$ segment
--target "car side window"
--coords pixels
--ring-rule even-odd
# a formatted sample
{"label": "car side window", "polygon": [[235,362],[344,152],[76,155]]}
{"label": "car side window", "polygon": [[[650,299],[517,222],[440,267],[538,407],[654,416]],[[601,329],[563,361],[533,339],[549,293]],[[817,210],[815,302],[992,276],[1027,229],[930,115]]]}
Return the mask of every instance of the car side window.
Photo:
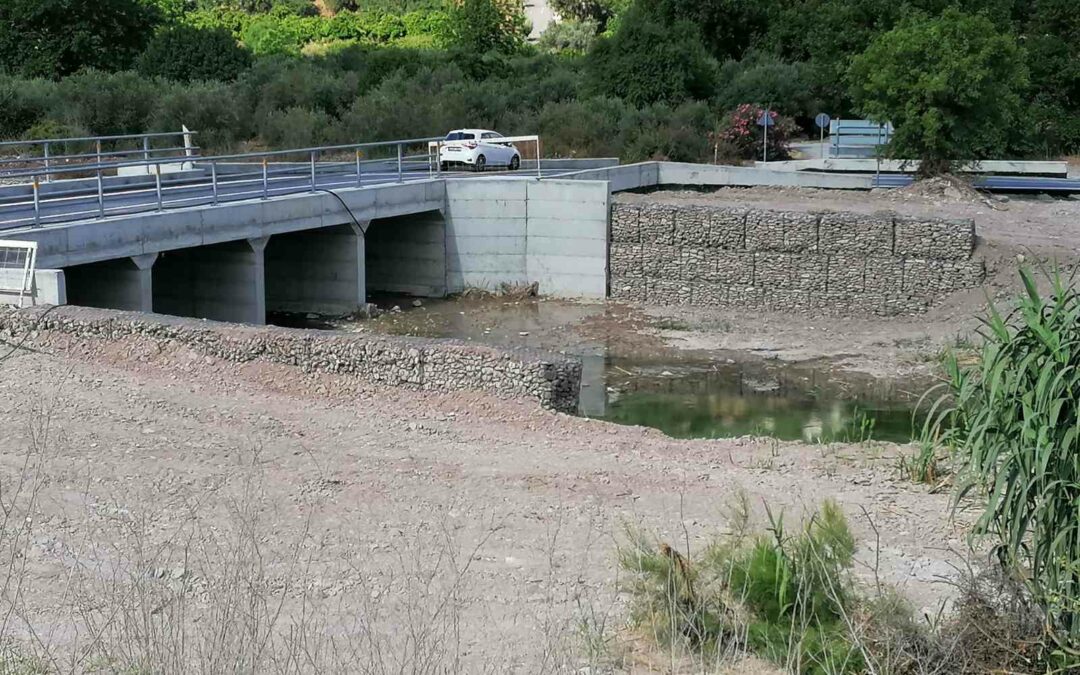
{"label": "car side window", "polygon": [[493,139],[498,137],[498,134],[491,132],[487,132],[482,135],[482,139],[486,140],[489,139]]}

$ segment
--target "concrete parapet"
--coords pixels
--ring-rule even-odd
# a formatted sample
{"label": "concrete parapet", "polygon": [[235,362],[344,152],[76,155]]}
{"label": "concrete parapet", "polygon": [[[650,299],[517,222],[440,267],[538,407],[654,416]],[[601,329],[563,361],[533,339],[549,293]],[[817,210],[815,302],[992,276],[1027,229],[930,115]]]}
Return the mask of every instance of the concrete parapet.
{"label": "concrete parapet", "polygon": [[293,366],[309,373],[331,373],[352,375],[369,382],[417,389],[447,392],[473,390],[504,397],[532,399],[549,408],[569,412],[576,410],[580,387],[581,363],[577,360],[533,350],[496,348],[449,340],[433,340],[392,336],[373,336],[266,327],[239,326],[171,317],[77,307],[62,307],[46,313],[42,309],[0,310],[0,336],[19,337],[30,334],[41,340],[43,332],[55,332],[81,339],[141,338],[177,343],[206,355],[238,363],[258,361]]}

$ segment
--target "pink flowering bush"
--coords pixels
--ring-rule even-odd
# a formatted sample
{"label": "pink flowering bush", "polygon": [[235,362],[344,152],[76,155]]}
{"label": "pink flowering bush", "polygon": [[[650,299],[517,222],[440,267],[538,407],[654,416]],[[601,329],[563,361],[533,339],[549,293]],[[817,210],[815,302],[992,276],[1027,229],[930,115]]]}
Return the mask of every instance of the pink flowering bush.
{"label": "pink flowering bush", "polygon": [[[758,160],[762,159],[762,145],[763,129],[757,122],[765,112],[763,108],[750,104],[741,104],[724,117],[718,130],[713,135],[715,154],[718,159],[731,159]],[[792,119],[781,115],[775,111],[769,111],[774,124],[768,130],[768,160],[783,160],[790,159],[789,141],[798,128]]]}

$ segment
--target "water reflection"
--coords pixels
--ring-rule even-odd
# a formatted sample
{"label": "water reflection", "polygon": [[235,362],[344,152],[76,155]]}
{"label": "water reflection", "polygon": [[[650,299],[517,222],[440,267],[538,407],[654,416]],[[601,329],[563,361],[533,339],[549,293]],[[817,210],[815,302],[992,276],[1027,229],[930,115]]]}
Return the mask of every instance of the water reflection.
{"label": "water reflection", "polygon": [[[856,442],[870,439],[900,442],[911,441],[917,420],[912,418],[913,402],[889,387],[843,380],[828,372],[788,366],[778,366],[762,371],[752,366],[726,365],[705,370],[683,370],[662,375],[622,376],[620,384],[605,386],[606,404],[603,415],[591,415],[583,409],[581,413],[619,423],[654,427],[676,438],[716,438],[756,435],[811,442]],[[627,370],[609,365],[607,372],[609,380]]]}

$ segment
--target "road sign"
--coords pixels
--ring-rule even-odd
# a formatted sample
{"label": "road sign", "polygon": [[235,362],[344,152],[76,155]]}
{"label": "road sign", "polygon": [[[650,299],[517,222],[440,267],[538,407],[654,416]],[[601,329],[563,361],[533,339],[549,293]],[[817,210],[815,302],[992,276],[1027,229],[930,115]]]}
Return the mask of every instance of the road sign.
{"label": "road sign", "polygon": [[819,113],[815,118],[815,123],[819,128],[823,129],[829,126],[831,118],[828,114],[824,113]]}
{"label": "road sign", "polygon": [[757,121],[757,126],[768,127],[775,126],[775,122],[771,115],[769,111],[765,111]]}

